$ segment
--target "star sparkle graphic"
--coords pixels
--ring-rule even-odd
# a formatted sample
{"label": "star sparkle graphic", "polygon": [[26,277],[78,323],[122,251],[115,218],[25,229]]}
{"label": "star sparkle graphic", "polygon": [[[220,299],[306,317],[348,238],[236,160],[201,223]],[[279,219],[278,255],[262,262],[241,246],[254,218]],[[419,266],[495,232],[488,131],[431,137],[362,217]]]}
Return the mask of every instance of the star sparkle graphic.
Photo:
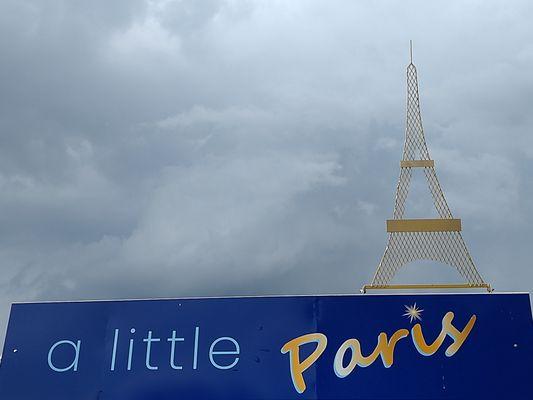
{"label": "star sparkle graphic", "polygon": [[416,320],[422,320],[421,315],[421,313],[425,310],[417,308],[417,304],[415,302],[414,305],[410,306],[405,305],[405,310],[406,312],[402,315],[408,317],[411,323]]}

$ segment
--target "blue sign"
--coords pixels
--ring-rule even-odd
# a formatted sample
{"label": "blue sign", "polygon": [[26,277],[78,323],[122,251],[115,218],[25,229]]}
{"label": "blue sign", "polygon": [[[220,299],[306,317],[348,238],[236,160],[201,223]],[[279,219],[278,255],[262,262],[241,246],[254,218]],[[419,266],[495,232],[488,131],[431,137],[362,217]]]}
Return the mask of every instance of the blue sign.
{"label": "blue sign", "polygon": [[12,400],[135,399],[386,399],[527,399],[533,394],[533,325],[528,294],[437,294],[433,295],[376,295],[218,298],[13,304],[0,369],[0,398]]}

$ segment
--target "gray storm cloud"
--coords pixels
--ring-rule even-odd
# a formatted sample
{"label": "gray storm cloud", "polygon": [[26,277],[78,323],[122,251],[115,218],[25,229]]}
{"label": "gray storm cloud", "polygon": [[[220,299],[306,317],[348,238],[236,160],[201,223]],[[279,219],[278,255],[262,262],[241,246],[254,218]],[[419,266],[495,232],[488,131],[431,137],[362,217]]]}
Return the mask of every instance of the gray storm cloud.
{"label": "gray storm cloud", "polygon": [[[464,237],[482,275],[499,290],[532,290],[531,250],[533,145],[532,130],[533,75],[532,8],[529,1],[437,2],[269,1],[6,1],[0,4],[0,336],[2,341],[11,301],[257,294],[354,293],[371,278],[386,243],[385,220],[391,216],[404,128],[405,76],[409,38],[414,41],[414,61],[418,65],[423,118],[429,147],[452,212],[463,219]],[[403,278],[454,279],[454,271],[442,266],[429,270],[416,265],[403,271]],[[412,209],[428,210],[423,185]]]}

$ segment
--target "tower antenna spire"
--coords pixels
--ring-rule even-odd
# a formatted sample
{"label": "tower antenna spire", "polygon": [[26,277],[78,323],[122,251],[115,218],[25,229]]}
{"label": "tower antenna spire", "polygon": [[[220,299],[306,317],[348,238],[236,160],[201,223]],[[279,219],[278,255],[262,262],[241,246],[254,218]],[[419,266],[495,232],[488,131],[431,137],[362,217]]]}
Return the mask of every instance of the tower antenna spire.
{"label": "tower antenna spire", "polygon": [[412,64],[413,59],[412,54],[412,40],[409,41],[410,47],[410,63]]}

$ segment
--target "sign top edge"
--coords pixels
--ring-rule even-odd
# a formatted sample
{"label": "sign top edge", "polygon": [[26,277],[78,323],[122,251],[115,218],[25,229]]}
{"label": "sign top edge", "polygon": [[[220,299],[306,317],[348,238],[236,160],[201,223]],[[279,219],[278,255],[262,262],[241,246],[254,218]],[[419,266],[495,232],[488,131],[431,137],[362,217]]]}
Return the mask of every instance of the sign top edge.
{"label": "sign top edge", "polygon": [[261,295],[239,295],[217,296],[195,296],[173,297],[134,298],[98,299],[59,300],[46,300],[24,301],[19,301],[11,303],[11,305],[63,303],[86,303],[109,302],[151,301],[192,300],[217,299],[263,298],[275,298],[298,297],[365,297],[388,296],[416,296],[441,295],[445,296],[468,295],[482,295],[486,296],[501,295],[530,295],[530,292],[495,292],[489,293],[479,292],[481,293],[473,292],[464,293],[458,292],[437,292],[427,293],[404,292],[400,293],[375,293],[369,294],[351,293],[329,294],[283,294]]}

